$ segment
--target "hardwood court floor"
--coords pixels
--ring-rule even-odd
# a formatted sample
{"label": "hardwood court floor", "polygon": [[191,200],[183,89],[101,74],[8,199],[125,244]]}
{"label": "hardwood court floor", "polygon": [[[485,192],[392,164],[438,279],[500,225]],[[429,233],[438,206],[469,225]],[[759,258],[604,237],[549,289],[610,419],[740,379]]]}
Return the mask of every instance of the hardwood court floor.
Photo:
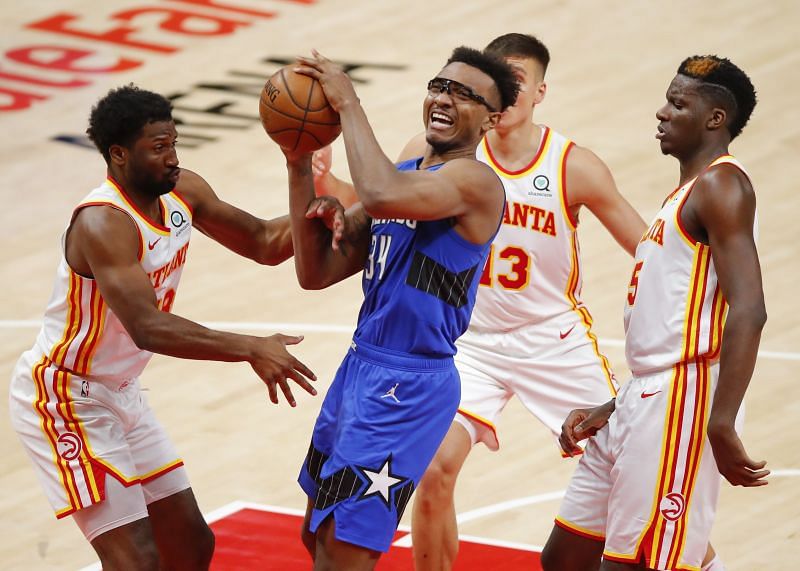
{"label": "hardwood court floor", "polygon": [[[16,357],[33,343],[37,324],[51,290],[59,238],[74,204],[104,177],[104,166],[96,152],[54,140],[82,134],[90,106],[111,87],[130,82],[173,96],[180,120],[182,166],[200,171],[226,200],[268,218],[287,211],[284,159],[256,122],[258,88],[282,60],[316,47],[334,59],[362,65],[351,72],[379,140],[392,158],[419,129],[425,82],[437,72],[453,47],[464,44],[480,47],[499,34],[514,31],[538,34],[552,50],[548,95],[535,117],[593,150],[608,163],[622,191],[648,220],[678,180],[677,162],[657,151],[655,113],[681,59],[694,53],[716,53],[729,57],[750,73],[761,98],[752,120],[732,149],[751,172],[759,198],[761,262],[770,317],[760,346],[771,353],[760,358],[748,396],[745,442],[749,452],[779,471],[762,490],[723,489],[713,540],[731,571],[796,569],[800,543],[800,460],[793,437],[800,414],[800,385],[796,382],[800,331],[793,300],[798,276],[798,191],[800,53],[796,38],[800,7],[789,0],[766,3],[749,0],[668,3],[568,0],[407,2],[228,0],[217,7],[191,0],[41,0],[25,3],[0,0],[0,105],[9,106],[9,90],[39,96],[14,96],[29,109],[0,112],[0,187],[4,294],[0,303],[0,392],[5,393]],[[202,509],[207,512],[238,500],[302,509],[305,500],[294,481],[321,398],[300,398],[297,409],[269,404],[265,389],[246,365],[191,362],[155,357],[142,378],[152,404],[183,455]],[[196,233],[174,312],[241,331],[306,333],[296,353],[318,373],[323,392],[345,350],[361,299],[357,278],[321,292],[303,292],[298,288],[291,263],[269,269],[238,258]],[[75,570],[93,561],[93,552],[70,521],[56,522],[8,423],[6,407],[0,407],[0,569]],[[500,423],[501,452],[476,449],[459,482],[457,506],[460,513],[563,489],[575,464],[559,460],[550,435],[514,401]],[[595,328],[620,379],[625,379],[621,312],[631,261],[590,215],[583,214],[580,233],[586,274],[584,296],[595,318]],[[532,544],[545,542],[558,501],[532,502],[464,522],[462,533]],[[129,70],[103,73],[53,70],[59,65],[93,69],[128,65]],[[178,11],[216,16],[217,20],[181,20]],[[334,144],[338,172],[344,172],[341,140]],[[59,27],[83,31],[83,36],[53,32]],[[58,46],[61,51],[29,50],[33,46]]]}

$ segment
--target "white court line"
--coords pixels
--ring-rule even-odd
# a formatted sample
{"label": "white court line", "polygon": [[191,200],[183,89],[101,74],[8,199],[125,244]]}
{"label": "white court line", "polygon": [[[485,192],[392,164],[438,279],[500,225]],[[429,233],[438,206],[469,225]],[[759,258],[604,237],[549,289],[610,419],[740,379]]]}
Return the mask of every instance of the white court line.
{"label": "white court line", "polygon": [[[354,325],[329,324],[262,322],[210,321],[212,322],[201,322],[203,326],[216,329],[242,331],[265,331],[311,333],[337,333],[352,334],[355,329]],[[0,329],[37,329],[42,325],[40,320],[0,320]],[[759,350],[758,355],[762,358],[787,361],[800,361],[800,352],[787,352]],[[600,345],[611,347],[624,347],[624,340],[616,339],[599,339]]]}
{"label": "white court line", "polygon": [[[558,491],[524,497],[493,504],[456,515],[457,523],[461,524],[502,512],[516,509],[520,507],[533,505],[563,498],[565,490]],[[394,542],[393,545],[404,547],[411,547],[413,538],[409,535],[401,538]],[[534,546],[530,546],[520,547],[518,546],[514,548],[538,550],[542,549]],[[503,546],[512,547],[511,543],[504,543]],[[459,536],[465,539],[466,536]]]}
{"label": "white court line", "polygon": [[[354,333],[355,325],[317,324],[265,322],[210,321],[212,322],[198,322],[203,326],[215,329],[249,331],[288,331],[311,332]],[[41,320],[0,320],[0,329],[38,329],[41,325]]]}

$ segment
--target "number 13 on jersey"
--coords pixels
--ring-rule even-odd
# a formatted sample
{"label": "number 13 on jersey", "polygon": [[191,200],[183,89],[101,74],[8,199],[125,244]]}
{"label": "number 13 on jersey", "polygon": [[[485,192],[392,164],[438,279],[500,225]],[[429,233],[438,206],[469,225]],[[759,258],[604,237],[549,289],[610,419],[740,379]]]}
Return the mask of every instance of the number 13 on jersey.
{"label": "number 13 on jersey", "polygon": [[497,259],[510,263],[502,265],[508,270],[502,273],[498,270],[495,276],[495,260],[496,248],[492,244],[480,282],[481,286],[493,287],[495,282],[504,289],[517,291],[525,289],[528,285],[530,280],[531,258],[527,251],[522,247],[511,245],[506,246],[497,253]]}

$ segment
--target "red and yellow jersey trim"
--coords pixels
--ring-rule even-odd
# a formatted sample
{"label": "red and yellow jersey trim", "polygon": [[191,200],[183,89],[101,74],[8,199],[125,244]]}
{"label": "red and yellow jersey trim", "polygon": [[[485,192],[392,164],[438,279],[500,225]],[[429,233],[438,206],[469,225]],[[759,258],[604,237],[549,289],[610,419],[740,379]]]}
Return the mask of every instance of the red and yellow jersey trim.
{"label": "red and yellow jersey trim", "polygon": [[688,231],[683,224],[681,216],[683,207],[691,192],[697,179],[695,178],[691,183],[691,185],[680,200],[680,204],[675,209],[674,222],[677,229],[677,232],[689,247],[696,248],[699,243],[695,239]]}
{"label": "red and yellow jersey trim", "polygon": [[622,563],[636,563],[640,560],[640,556],[637,554],[621,554],[605,550],[604,549],[603,554],[603,558],[612,561]]}
{"label": "red and yellow jersey trim", "polygon": [[554,521],[555,525],[575,534],[586,538],[598,541],[605,541],[605,534],[601,532],[587,529],[570,522],[558,516]]}
{"label": "red and yellow jersey trim", "polygon": [[184,195],[176,190],[174,190],[169,194],[186,209],[190,216],[194,216],[194,209],[186,199]]}
{"label": "red and yellow jersey trim", "polygon": [[[90,373],[92,359],[99,344],[101,335],[105,326],[107,311],[107,307],[94,280],[81,277],[69,268],[69,284],[66,298],[67,306],[64,332],[61,339],[50,352],[49,358],[57,367],[82,375]],[[89,307],[88,324],[86,332],[81,339],[79,334],[83,327],[84,318],[82,301],[85,294],[84,289],[85,284],[89,286]],[[75,358],[72,363],[66,363],[66,357],[71,346],[76,342],[79,343]]]}
{"label": "red and yellow jersey trim", "polygon": [[[679,234],[690,247],[694,247],[700,243],[690,234],[683,224],[681,216],[681,212],[699,177],[705,172],[712,167],[722,163],[727,163],[729,159],[734,159],[731,155],[727,154],[719,157],[713,161],[696,177],[688,183],[689,187],[682,198],[680,203],[675,210],[675,223]],[[671,193],[664,202],[664,205],[677,191]]]}
{"label": "red and yellow jersey trim", "polygon": [[682,430],[686,414],[687,389],[689,381],[688,368],[693,365],[697,370],[694,390],[695,402],[691,413],[693,418],[685,460],[685,468],[680,491],[686,502],[683,514],[674,522],[675,530],[667,552],[667,568],[676,570],[693,568],[679,563],[685,544],[687,526],[693,492],[703,452],[706,433],[706,424],[711,402],[710,366],[707,360],[699,359],[691,363],[683,362],[674,366],[662,441],[662,452],[658,478],[654,493],[649,522],[640,536],[633,555],[609,554],[609,559],[627,562],[639,560],[640,554],[651,567],[661,560],[666,541],[666,519],[660,515],[659,506],[662,498],[674,488],[680,456]]}
{"label": "red and yellow jersey trim", "polygon": [[681,354],[681,360],[685,362],[696,358],[700,351],[700,343],[703,307],[705,298],[711,261],[710,247],[703,244],[697,244],[691,272],[691,286],[686,303],[686,314],[684,319],[683,340],[683,348]]}
{"label": "red and yellow jersey trim", "polygon": [[493,433],[495,438],[499,445],[499,439],[497,436],[496,428],[494,424],[489,420],[484,418],[461,407],[459,407],[457,411],[459,413],[473,421],[485,426],[490,429]]}
{"label": "red and yellow jersey trim", "polygon": [[107,306],[96,283],[93,279],[90,283],[90,307],[89,326],[86,334],[78,350],[73,367],[70,367],[72,371],[80,375],[85,375],[91,372],[92,359],[100,342],[101,335],[103,331],[106,319],[107,311]]}
{"label": "red and yellow jersey trim", "polygon": [[543,126],[544,131],[540,145],[535,155],[528,165],[517,171],[510,171],[503,167],[497,160],[493,154],[489,145],[488,138],[484,137],[481,143],[483,146],[489,161],[489,165],[502,177],[507,178],[520,178],[526,176],[529,172],[538,167],[541,160],[546,155],[552,139],[551,135],[551,131],[549,127]]}
{"label": "red and yellow jersey trim", "polygon": [[[68,506],[56,511],[56,518],[62,518],[105,499],[105,475],[109,474],[126,487],[151,481],[183,465],[182,459],[178,458],[152,471],[128,478],[107,461],[102,459],[94,452],[81,420],[76,413],[70,387],[71,373],[58,367],[45,355],[32,367],[32,377],[36,391],[36,395],[33,407],[40,419],[40,427],[51,450],[53,463],[57,468]],[[76,434],[81,442],[82,448],[77,460],[77,466],[72,465],[59,454],[58,447],[59,432],[56,426],[57,421],[64,431]],[[89,498],[83,499],[78,486],[78,480],[85,483]]]}
{"label": "red and yellow jersey trim", "polygon": [[79,211],[87,207],[94,206],[108,206],[126,214],[131,220],[137,233],[138,239],[138,248],[137,257],[140,262],[143,260],[144,252],[144,238],[141,231],[132,214],[120,206],[109,200],[101,200],[97,201],[86,202],[77,206],[74,211],[72,217],[73,221]]}
{"label": "red and yellow jersey trim", "polygon": [[563,148],[559,161],[560,185],[561,203],[562,212],[569,228],[574,232],[577,228],[578,224],[578,220],[574,217],[570,211],[567,190],[567,181],[566,172],[567,158],[570,151],[574,148],[575,144],[570,140]]}
{"label": "red and yellow jersey trim", "polygon": [[[78,458],[80,472],[76,475],[76,469],[70,467],[69,463],[58,452],[58,432],[56,428],[56,418],[53,409],[64,425],[66,431],[75,433],[85,445],[87,441],[82,424],[75,414],[69,389],[70,373],[53,366],[48,357],[44,356],[32,369],[32,377],[36,390],[36,399],[32,406],[40,418],[40,426],[51,449],[53,463],[57,466],[68,506],[56,512],[56,518],[62,518],[88,505],[102,501],[104,494],[102,479],[93,468],[91,460],[84,445]],[[83,502],[77,482],[78,477],[85,482],[89,493],[89,504]],[[46,374],[52,375],[52,387],[56,397],[56,402],[50,402]]]}
{"label": "red and yellow jersey trim", "polygon": [[571,306],[571,310],[575,312],[579,317],[584,326],[586,334],[590,341],[594,351],[600,362],[611,396],[616,396],[617,391],[612,370],[607,358],[600,352],[597,338],[591,329],[593,323],[593,319],[588,309],[579,302],[577,296],[580,282],[579,257],[579,250],[576,233],[573,231],[570,237],[571,245],[571,268],[565,292],[565,296]]}
{"label": "red and yellow jersey trim", "polygon": [[692,428],[689,439],[686,473],[681,491],[686,501],[685,511],[676,523],[676,530],[667,561],[668,565],[678,569],[680,556],[683,552],[686,540],[686,532],[693,494],[706,439],[706,429],[711,400],[711,388],[709,364],[706,360],[699,360],[694,363],[696,370],[696,392]]}
{"label": "red and yellow jersey trim", "polygon": [[70,275],[68,289],[66,297],[67,305],[67,315],[65,321],[64,331],[60,341],[55,344],[49,355],[50,360],[60,366],[64,367],[64,360],[71,345],[75,340],[81,328],[82,322],[82,288],[83,280],[74,272],[70,271]]}
{"label": "red and yellow jersey trim", "polygon": [[708,353],[707,358],[714,362],[719,356],[721,345],[722,334],[724,327],[727,310],[727,303],[718,284],[713,295],[708,348]]}
{"label": "red and yellow jersey trim", "polygon": [[[128,196],[123,189],[113,178],[109,177],[107,180],[108,184],[115,190],[121,199],[150,229],[158,234],[165,236],[169,235],[170,231],[163,221],[155,221],[151,219],[141,211],[138,207]],[[163,198],[159,198],[159,206],[163,217],[168,210],[164,202]]]}

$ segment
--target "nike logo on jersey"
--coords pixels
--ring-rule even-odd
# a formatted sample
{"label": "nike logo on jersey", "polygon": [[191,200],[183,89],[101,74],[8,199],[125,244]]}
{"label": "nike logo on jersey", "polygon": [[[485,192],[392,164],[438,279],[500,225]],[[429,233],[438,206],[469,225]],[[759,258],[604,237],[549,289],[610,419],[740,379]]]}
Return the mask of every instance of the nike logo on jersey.
{"label": "nike logo on jersey", "polygon": [[654,392],[649,393],[644,391],[640,395],[642,399],[645,399],[653,396],[662,392],[663,391],[659,390]]}
{"label": "nike logo on jersey", "polygon": [[159,237],[159,238],[152,242],[148,242],[148,248],[149,250],[153,250],[156,245],[161,239],[161,237]]}
{"label": "nike logo on jersey", "polygon": [[559,332],[559,336],[562,340],[566,338],[571,332],[575,327],[575,325],[572,326],[572,327],[565,332]]}

